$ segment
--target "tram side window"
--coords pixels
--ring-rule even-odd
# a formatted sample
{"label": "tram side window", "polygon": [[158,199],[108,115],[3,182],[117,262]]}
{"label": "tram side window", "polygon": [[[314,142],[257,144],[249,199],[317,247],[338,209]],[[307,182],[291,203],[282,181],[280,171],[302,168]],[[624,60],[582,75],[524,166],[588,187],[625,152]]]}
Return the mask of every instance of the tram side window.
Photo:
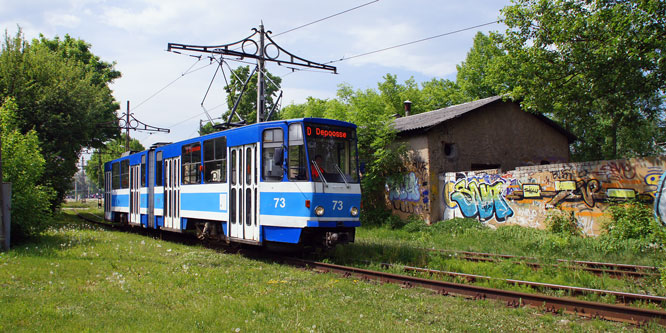
{"label": "tram side window", "polygon": [[204,141],[204,183],[222,183],[227,181],[226,176],[227,175],[226,170],[227,154],[226,137],[221,137]]}
{"label": "tram side window", "polygon": [[119,189],[121,188],[120,175],[120,164],[121,163],[117,162],[112,164],[112,189]]}
{"label": "tram side window", "polygon": [[282,128],[274,128],[272,129],[268,129],[263,132],[262,155],[262,176],[265,181],[281,181],[283,177],[283,150],[284,136]]}
{"label": "tram side window", "polygon": [[288,163],[288,176],[290,180],[306,180],[308,179],[304,140],[303,139],[303,134],[302,125],[299,123],[289,125],[289,140]]}
{"label": "tram side window", "polygon": [[156,153],[155,174],[155,186],[163,186],[163,162],[162,153],[161,151]]}
{"label": "tram side window", "polygon": [[195,143],[191,144],[182,146],[182,184],[196,184],[200,183],[201,149],[200,143]]}
{"label": "tram side window", "polygon": [[124,188],[129,188],[129,160],[124,160],[120,162],[120,166],[121,184],[121,188],[126,189]]}
{"label": "tram side window", "polygon": [[141,187],[146,187],[146,155],[143,155],[141,158],[141,167],[140,165],[141,171]]}

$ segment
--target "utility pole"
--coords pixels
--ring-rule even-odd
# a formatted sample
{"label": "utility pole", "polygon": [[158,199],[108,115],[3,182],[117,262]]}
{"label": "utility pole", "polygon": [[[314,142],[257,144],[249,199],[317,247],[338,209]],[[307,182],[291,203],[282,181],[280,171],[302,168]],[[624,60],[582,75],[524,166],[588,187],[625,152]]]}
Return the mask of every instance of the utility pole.
{"label": "utility pole", "polygon": [[133,113],[130,113],[130,102],[128,99],[127,104],[127,109],[126,113],[122,114],[118,120],[118,126],[122,129],[126,129],[126,134],[125,151],[130,151],[130,138],[129,131],[132,130],[140,131],[161,132],[169,133],[171,131],[169,129],[161,128],[145,124],[134,117]]}
{"label": "utility pole", "polygon": [[259,57],[257,60],[258,73],[257,88],[257,123],[263,122],[263,114],[265,106],[265,92],[264,65],[265,67],[264,60],[265,51],[264,40],[265,32],[264,27],[262,22],[259,27],[260,27],[259,32]]}
{"label": "utility pole", "polygon": [[85,202],[86,200],[87,184],[85,176],[85,170],[84,157],[82,154],[81,159],[81,163],[82,181],[83,179],[82,188],[82,201]]}
{"label": "utility pole", "polygon": [[126,151],[130,151],[130,137],[129,133],[130,125],[129,127],[130,121],[130,102],[128,99],[127,103],[126,122],[127,126],[126,127],[126,142],[125,149]]}
{"label": "utility pole", "polygon": [[[270,37],[271,31],[266,31],[261,23],[258,30],[253,28],[254,33],[247,37],[237,42],[228,44],[208,46],[192,45],[173,43],[168,43],[167,51],[178,53],[181,51],[186,51],[208,53],[215,55],[235,57],[239,59],[249,58],[256,59],[257,63],[258,78],[257,85],[257,123],[265,121],[264,114],[266,98],[265,93],[265,84],[264,69],[266,61],[273,62],[291,69],[296,70],[302,68],[312,68],[337,73],[336,67],[307,60],[298,56],[294,55],[281,47]],[[230,122],[243,92],[238,98],[229,118],[224,126],[237,125]],[[252,75],[251,73],[242,88],[244,89]]]}

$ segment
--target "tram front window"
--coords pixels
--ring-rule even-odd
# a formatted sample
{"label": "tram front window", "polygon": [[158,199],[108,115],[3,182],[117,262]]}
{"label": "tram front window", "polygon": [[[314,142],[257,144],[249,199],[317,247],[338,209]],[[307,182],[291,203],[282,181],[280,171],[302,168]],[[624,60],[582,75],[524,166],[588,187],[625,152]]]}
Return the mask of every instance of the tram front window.
{"label": "tram front window", "polygon": [[355,128],[328,125],[312,124],[305,124],[305,131],[307,144],[310,172],[313,181],[323,181],[335,183],[358,183],[359,181],[357,162],[357,142]]}

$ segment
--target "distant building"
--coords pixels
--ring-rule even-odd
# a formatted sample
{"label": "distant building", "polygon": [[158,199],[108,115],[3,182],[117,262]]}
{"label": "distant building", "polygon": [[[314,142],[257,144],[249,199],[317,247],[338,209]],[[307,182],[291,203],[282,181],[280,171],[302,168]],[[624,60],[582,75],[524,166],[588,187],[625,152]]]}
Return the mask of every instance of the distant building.
{"label": "distant building", "polygon": [[395,119],[393,124],[398,133],[398,140],[406,143],[410,156],[409,172],[404,182],[397,184],[387,184],[387,193],[389,204],[398,215],[405,216],[416,214],[431,223],[440,219],[442,211],[439,189],[439,178],[448,172],[493,169],[511,170],[520,166],[570,162],[569,145],[576,139],[573,135],[545,116],[532,114],[521,109],[519,103],[504,100],[500,97],[496,96],[467,103]]}

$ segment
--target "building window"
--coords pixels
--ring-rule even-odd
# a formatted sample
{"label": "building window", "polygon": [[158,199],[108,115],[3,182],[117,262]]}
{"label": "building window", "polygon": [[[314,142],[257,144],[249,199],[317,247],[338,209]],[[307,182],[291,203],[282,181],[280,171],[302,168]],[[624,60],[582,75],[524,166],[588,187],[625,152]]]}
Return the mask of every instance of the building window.
{"label": "building window", "polygon": [[458,153],[458,149],[456,144],[454,143],[450,143],[442,142],[442,152],[445,158],[449,159],[453,159],[457,157]]}
{"label": "building window", "polygon": [[280,128],[275,128],[271,129],[268,129],[263,132],[262,151],[263,179],[266,181],[281,181],[283,177],[283,149],[284,139],[283,130]]}
{"label": "building window", "polygon": [[200,183],[201,151],[201,147],[200,143],[194,143],[192,144],[184,145],[182,148],[182,184],[196,184]]}
{"label": "building window", "polygon": [[220,137],[204,141],[204,183],[222,183],[227,181],[226,176],[226,168],[227,154],[226,137]]}

